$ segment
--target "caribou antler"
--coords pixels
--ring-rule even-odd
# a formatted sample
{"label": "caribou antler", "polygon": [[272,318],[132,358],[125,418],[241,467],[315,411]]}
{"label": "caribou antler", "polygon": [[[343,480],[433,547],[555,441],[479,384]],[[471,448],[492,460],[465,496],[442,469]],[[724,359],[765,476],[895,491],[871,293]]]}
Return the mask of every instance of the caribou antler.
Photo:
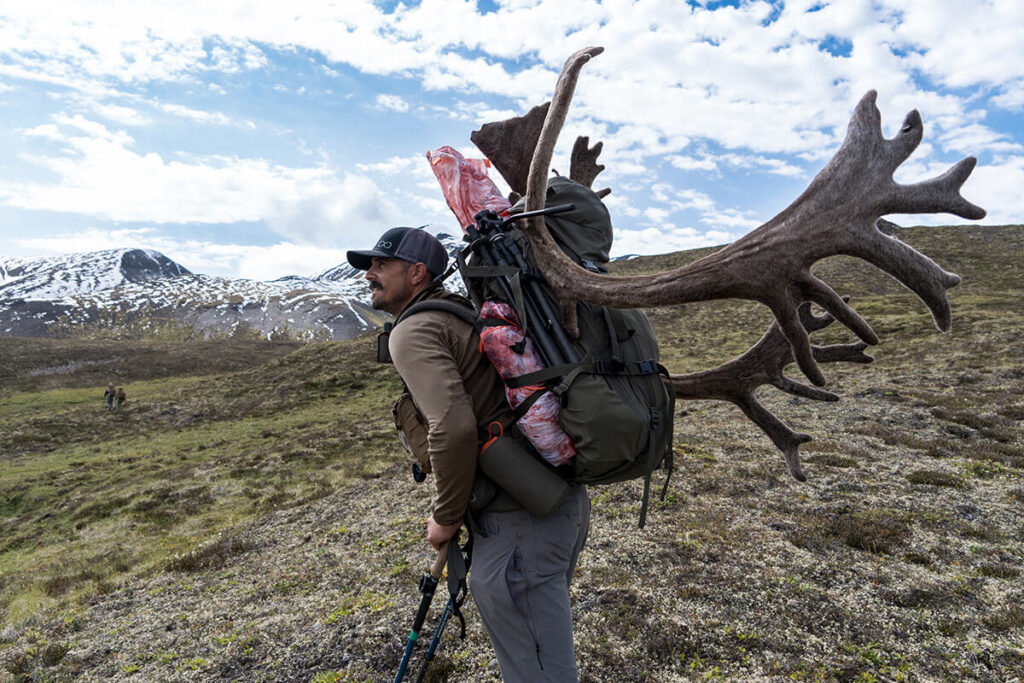
{"label": "caribou antler", "polygon": [[[529,168],[529,163],[543,127],[550,103],[535,106],[524,116],[485,124],[471,135],[471,140],[485,155],[493,166],[506,181],[516,197],[525,195]],[[590,148],[588,136],[579,136],[575,142],[571,157],[570,179],[591,188],[595,177],[606,167],[596,162],[604,144],[599,142]],[[612,190],[605,188],[596,192],[602,198]]]}
{"label": "caribou antler", "polygon": [[[604,165],[597,163],[597,159],[603,147],[603,142],[597,142],[593,147],[589,147],[589,136],[579,136],[574,143],[571,158],[570,179],[587,187],[592,187],[594,179],[605,169]],[[605,196],[610,190],[606,192],[603,190],[598,192],[599,196]]]}
{"label": "caribou antler", "polygon": [[[755,399],[753,391],[765,383],[797,396],[826,401],[838,400],[833,393],[790,380],[781,370],[792,361],[819,387],[825,381],[817,363],[871,361],[864,348],[879,341],[869,324],[826,284],[811,274],[810,267],[821,258],[845,253],[868,261],[910,288],[926,303],[939,330],[949,329],[951,318],[946,291],[959,283],[959,276],[944,270],[923,254],[877,230],[876,220],[885,214],[947,212],[972,220],[984,217],[985,211],[962,198],[958,192],[977,162],[969,156],[937,178],[910,185],[895,184],[892,174],[921,142],[923,130],[919,113],[910,112],[894,139],[883,138],[875,91],[869,91],[856,106],[843,145],[797,200],[770,221],[720,251],[678,269],[652,275],[616,277],[591,273],[575,265],[556,245],[539,215],[521,223],[532,245],[537,264],[558,295],[563,327],[576,330],[576,302],[582,300],[614,307],[637,308],[723,298],[742,298],[762,302],[774,313],[775,323],[748,352],[714,369],[670,378],[672,389],[678,398],[727,400],[735,404],[764,431],[783,454],[792,477],[804,481],[798,447],[811,437],[793,431]],[[485,126],[471,137],[518,194],[526,193],[526,212],[542,209],[552,154],[582,67],[604,49],[594,46],[575,53],[565,63],[551,103],[534,109],[525,117]],[[579,138],[574,147],[571,177],[589,186],[603,167],[596,163],[601,144],[590,147],[588,138]],[[829,324],[838,319],[863,341],[819,347],[811,346],[808,333]],[[811,301],[827,311],[821,316],[810,315]],[[524,173],[529,152],[533,151],[528,173]]]}
{"label": "caribou antler", "polygon": [[[727,400],[737,405],[751,421],[761,428],[783,455],[789,472],[796,480],[805,481],[798,450],[800,445],[811,440],[809,435],[795,432],[760,403],[754,396],[754,390],[767,383],[789,394],[821,401],[838,401],[839,397],[830,392],[805,385],[786,377],[783,373],[784,367],[793,362],[792,350],[778,323],[774,322],[758,342],[742,355],[713,369],[682,375],[670,375],[671,387],[677,398],[694,399]],[[838,362],[871,363],[873,358],[863,353],[866,346],[864,342],[819,347],[811,346],[812,352],[817,362]],[[809,301],[798,306],[798,316],[802,326],[808,332],[819,330],[832,323],[835,319],[829,314],[818,316],[811,315]]]}
{"label": "caribou antler", "polygon": [[[825,383],[797,312],[801,301],[816,302],[869,345],[879,341],[871,326],[839,297],[829,286],[810,273],[810,266],[829,255],[844,254],[859,257],[887,272],[916,293],[928,306],[940,331],[950,328],[950,313],[946,290],[958,284],[960,279],[904,243],[880,233],[875,224],[885,214],[947,212],[970,219],[984,218],[984,210],[960,197],[959,190],[977,161],[969,156],[937,178],[911,185],[899,185],[891,178],[894,171],[918,145],[922,136],[922,121],[916,110],[910,113],[894,139],[883,139],[875,91],[869,91],[857,105],[842,147],[797,200],[770,221],[716,253],[678,269],[652,275],[610,278],[581,269],[563,254],[549,234],[541,217],[527,218],[522,224],[531,242],[539,267],[559,296],[563,326],[576,330],[575,305],[579,299],[615,307],[645,307],[724,298],[743,298],[765,303],[772,311],[800,369],[817,386]],[[563,68],[535,148],[526,185],[526,212],[543,208],[547,176],[553,151],[582,66],[604,49],[591,46],[572,55]]]}
{"label": "caribou antler", "polygon": [[521,196],[525,194],[529,170],[529,166],[548,112],[550,103],[546,103],[533,108],[524,116],[486,124],[471,134],[470,139],[485,155],[494,167],[505,180],[513,192]]}

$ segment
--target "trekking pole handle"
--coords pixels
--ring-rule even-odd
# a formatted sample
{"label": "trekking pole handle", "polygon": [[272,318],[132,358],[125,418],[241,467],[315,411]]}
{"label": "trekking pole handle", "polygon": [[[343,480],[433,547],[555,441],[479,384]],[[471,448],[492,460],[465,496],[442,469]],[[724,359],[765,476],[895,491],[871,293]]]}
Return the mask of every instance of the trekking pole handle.
{"label": "trekking pole handle", "polygon": [[446,542],[439,547],[437,556],[430,570],[430,576],[437,580],[441,579],[447,560],[448,541]]}

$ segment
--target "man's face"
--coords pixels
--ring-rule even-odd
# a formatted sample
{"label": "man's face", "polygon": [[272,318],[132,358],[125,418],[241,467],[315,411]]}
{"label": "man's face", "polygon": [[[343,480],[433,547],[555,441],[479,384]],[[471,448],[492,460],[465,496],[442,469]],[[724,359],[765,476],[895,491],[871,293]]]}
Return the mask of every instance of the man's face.
{"label": "man's face", "polygon": [[364,277],[369,281],[371,292],[371,304],[374,309],[397,315],[405,306],[415,293],[412,264],[405,260],[393,258],[378,258],[374,257]]}

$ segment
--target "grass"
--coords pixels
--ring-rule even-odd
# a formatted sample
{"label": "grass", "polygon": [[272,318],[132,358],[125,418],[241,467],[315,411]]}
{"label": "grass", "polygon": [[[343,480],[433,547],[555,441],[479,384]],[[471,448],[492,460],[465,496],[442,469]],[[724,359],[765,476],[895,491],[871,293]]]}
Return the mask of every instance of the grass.
{"label": "grass", "polygon": [[[207,540],[243,521],[280,507],[299,505],[323,497],[354,480],[376,476],[395,459],[387,430],[392,382],[366,389],[359,370],[339,370],[344,354],[336,355],[341,345],[308,345],[290,356],[246,372],[219,375],[214,379],[188,377],[141,381],[127,385],[130,400],[120,415],[109,414],[91,389],[61,389],[8,396],[0,405],[0,419],[17,427],[4,432],[4,477],[0,485],[0,572],[5,578],[0,595],[0,607],[13,619],[75,603],[138,576],[166,568],[185,571],[211,567],[244,550],[244,542]],[[267,381],[291,373],[305,378],[295,384]],[[366,455],[358,459],[338,457],[352,449]],[[359,427],[338,430],[337,421]],[[376,369],[368,366],[364,374],[375,375]]]}
{"label": "grass", "polygon": [[[391,369],[373,363],[374,338],[344,342],[277,345],[236,340],[186,343],[0,339],[0,680],[253,680],[363,681],[391,678],[419,599],[415,581],[432,556],[421,537],[430,491],[413,484],[393,434],[390,406],[400,387]],[[802,447],[808,483],[794,483],[768,440],[729,403],[681,403],[676,426],[676,469],[664,503],[653,494],[647,528],[637,533],[640,482],[592,489],[593,527],[572,591],[581,680],[1008,680],[1023,667],[1020,572],[1024,554],[1018,519],[1024,504],[1021,322],[1023,229],[928,229],[901,232],[901,236],[965,279],[951,294],[955,328],[938,336],[923,306],[899,287],[849,258],[830,259],[815,268],[869,319],[882,339],[873,366],[823,368],[841,403],[820,405],[762,387],[757,397],[783,420],[815,439]],[[652,310],[667,366],[675,372],[705,369],[745,350],[771,322],[764,310],[745,303],[709,302]],[[450,625],[428,680],[497,680],[489,644],[469,599],[467,640]],[[130,396],[121,415],[106,412],[101,393],[113,371]],[[619,272],[652,270],[700,253],[618,263]],[[815,343],[849,341],[836,326],[815,334]]]}

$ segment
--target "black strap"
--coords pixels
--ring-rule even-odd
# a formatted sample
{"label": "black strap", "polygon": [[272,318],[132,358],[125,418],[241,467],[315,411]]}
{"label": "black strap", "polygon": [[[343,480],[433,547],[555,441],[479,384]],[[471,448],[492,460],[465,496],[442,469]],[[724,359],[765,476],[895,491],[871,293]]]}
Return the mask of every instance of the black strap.
{"label": "black strap", "polygon": [[633,362],[628,365],[619,364],[618,367],[606,360],[593,360],[592,356],[588,355],[578,363],[572,363],[549,367],[507,379],[505,384],[511,388],[519,388],[533,384],[541,384],[556,378],[571,375],[574,379],[577,374],[582,372],[606,376],[642,376],[660,373],[660,365],[653,360],[642,360]]}
{"label": "black strap", "polygon": [[[504,277],[507,284],[513,300],[511,303],[519,316],[521,325],[524,331],[529,329],[530,322],[527,318],[525,302],[522,289],[521,271],[518,267],[509,265],[505,266],[497,265],[469,266],[465,255],[473,250],[472,244],[458,254],[456,258],[461,276],[467,283],[467,289],[472,293],[476,289],[469,286],[469,280],[500,277]],[[475,300],[480,297],[474,296],[474,301],[478,307],[482,306],[483,300]],[[488,292],[478,292],[482,296]]]}
{"label": "black strap", "polygon": [[628,364],[613,361],[603,360],[594,361],[592,373],[605,376],[642,376],[646,375],[659,374],[659,366],[657,362],[652,359],[634,361]]}
{"label": "black strap", "polygon": [[526,386],[538,384],[542,384],[550,380],[564,376],[582,367],[582,363],[573,363],[544,368],[505,380],[506,387],[515,388],[520,388]]}
{"label": "black strap", "polygon": [[533,392],[512,411],[512,419],[514,423],[519,421],[523,417],[542,395],[550,390],[548,387],[541,387]]}
{"label": "black strap", "polygon": [[664,484],[660,496],[662,503],[665,499],[674,466],[674,453],[671,447],[663,461],[665,464],[666,474]]}
{"label": "black strap", "polygon": [[452,600],[452,614],[460,620],[460,638],[465,638],[466,632],[466,624],[461,608],[468,594],[468,585],[467,578],[472,558],[473,536],[472,531],[468,529],[468,541],[461,549],[454,537],[448,544],[447,569],[447,584]]}
{"label": "black strap", "polygon": [[[478,320],[478,315],[470,302],[460,295],[454,295],[449,293],[446,298],[431,298],[419,301],[406,308],[393,323],[385,323],[377,339],[377,363],[392,363],[389,348],[389,336],[395,326],[410,316],[423,311],[435,310],[449,313],[461,319],[478,331],[476,324]],[[436,287],[440,287],[439,283]]]}
{"label": "black strap", "polygon": [[644,487],[642,497],[642,502],[639,523],[639,528],[644,529],[649,501],[650,484],[651,480],[651,475],[649,472],[644,478]]}
{"label": "black strap", "polygon": [[625,364],[622,361],[621,349],[619,342],[619,331],[614,322],[610,309],[607,307],[603,307],[603,317],[604,317],[611,348],[611,359],[613,367],[621,367]]}
{"label": "black strap", "polygon": [[449,313],[463,320],[472,326],[476,323],[478,317],[476,311],[462,304],[446,299],[428,299],[412,305],[402,312],[394,324],[395,326],[410,316],[423,311],[433,310],[445,312]]}

